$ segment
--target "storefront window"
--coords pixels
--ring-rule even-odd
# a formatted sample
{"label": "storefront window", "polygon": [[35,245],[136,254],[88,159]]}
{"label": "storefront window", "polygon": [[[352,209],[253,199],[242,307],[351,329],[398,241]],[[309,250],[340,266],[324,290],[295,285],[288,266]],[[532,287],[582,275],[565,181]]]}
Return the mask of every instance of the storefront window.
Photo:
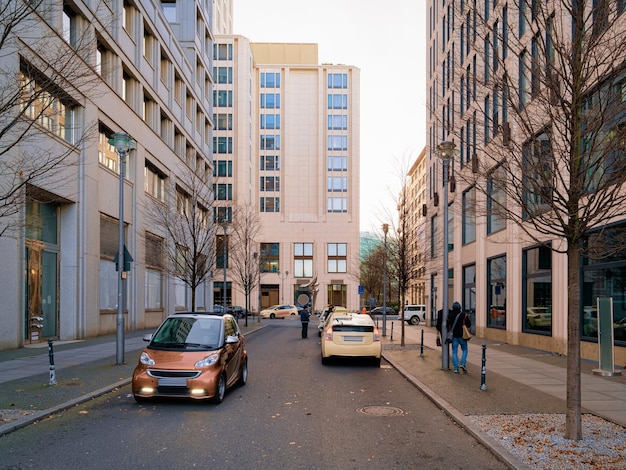
{"label": "storefront window", "polygon": [[522,327],[523,331],[530,333],[548,334],[552,334],[552,289],[551,266],[551,250],[549,247],[542,246],[523,251],[523,272],[524,276],[523,291],[523,295],[526,313],[524,318]]}
{"label": "storefront window", "polygon": [[488,290],[488,300],[489,310],[487,318],[487,326],[497,328],[506,328],[506,256],[489,259],[487,264],[488,272],[487,274],[489,283]]}
{"label": "storefront window", "polygon": [[475,321],[476,315],[476,289],[475,276],[476,268],[474,264],[463,267],[463,283],[464,289],[462,306],[464,311],[470,315],[472,333],[475,334],[476,328]]}

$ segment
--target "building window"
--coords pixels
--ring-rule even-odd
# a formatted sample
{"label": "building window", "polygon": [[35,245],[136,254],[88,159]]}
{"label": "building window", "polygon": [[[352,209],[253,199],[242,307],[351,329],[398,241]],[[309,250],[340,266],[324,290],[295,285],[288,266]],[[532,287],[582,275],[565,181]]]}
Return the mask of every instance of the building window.
{"label": "building window", "polygon": [[489,310],[487,320],[487,327],[499,328],[506,329],[506,256],[497,257],[489,259],[487,263],[488,291],[488,300]]}
{"label": "building window", "polygon": [[327,126],[328,130],[347,130],[348,126],[348,115],[328,115],[327,120]]}
{"label": "building window", "polygon": [[327,177],[327,192],[347,192],[347,177]]}
{"label": "building window", "polygon": [[232,90],[213,90],[213,101],[215,107],[232,107]]}
{"label": "building window", "polygon": [[260,170],[265,171],[276,171],[280,170],[280,156],[260,156]]}
{"label": "building window", "polygon": [[524,143],[522,147],[523,170],[522,187],[524,194],[523,217],[527,218],[535,214],[549,210],[551,205],[553,188],[553,159],[549,132],[543,132],[534,138]]}
{"label": "building window", "polygon": [[213,141],[213,152],[217,154],[233,154],[233,138],[231,137],[218,136],[214,136]]}
{"label": "building window", "polygon": [[161,7],[163,12],[166,19],[169,23],[173,23],[177,22],[176,7],[176,0],[161,0]]}
{"label": "building window", "polygon": [[347,109],[348,105],[348,94],[328,94],[328,109]]}
{"label": "building window", "polygon": [[523,285],[523,308],[525,312],[523,319],[522,328],[524,332],[551,334],[552,330],[552,292],[551,259],[552,250],[546,246],[540,246],[523,251],[522,257]]}
{"label": "building window", "polygon": [[344,89],[348,88],[348,75],[345,73],[328,73],[328,88],[337,88]]}
{"label": "building window", "polygon": [[42,77],[38,77],[38,73],[29,64],[21,63],[20,82],[24,105],[23,116],[29,118],[34,121],[46,130],[70,143],[74,143],[74,138],[76,122],[77,106],[66,93],[59,89],[41,86],[41,83],[49,83],[50,81]]}
{"label": "building window", "polygon": [[232,207],[225,206],[227,207],[213,207],[213,222],[215,223],[228,222],[232,222]]}
{"label": "building window", "polygon": [[279,255],[280,250],[279,249],[280,246],[279,243],[261,243],[260,250],[261,253],[260,258],[261,262],[260,267],[261,272],[278,272],[280,268]]}
{"label": "building window", "polygon": [[280,150],[280,135],[260,135],[260,150]]}
{"label": "building window", "polygon": [[260,191],[262,192],[269,191],[274,192],[280,191],[280,176],[261,176],[260,179]]}
{"label": "building window", "polygon": [[232,200],[232,184],[226,184],[220,183],[222,184],[214,184],[213,187],[215,200]]}
{"label": "building window", "polygon": [[346,151],[348,148],[348,137],[341,135],[329,135],[327,138],[327,144],[328,142],[327,149],[329,150],[342,151],[340,150]]}
{"label": "building window", "polygon": [[328,249],[328,273],[347,273],[347,244],[343,243],[328,243],[327,247]]}
{"label": "building window", "polygon": [[260,114],[260,121],[261,129],[280,129],[281,115],[279,114]]}
{"label": "building window", "polygon": [[268,72],[261,72],[260,77],[260,84],[261,88],[280,88],[281,84],[281,78],[280,73]]}
{"label": "building window", "polygon": [[144,56],[148,62],[148,63],[153,64],[154,59],[154,55],[156,43],[156,39],[148,27],[146,23],[144,23],[143,48],[143,52]]}
{"label": "building window", "polygon": [[163,269],[163,239],[146,233],[145,244],[145,261],[146,267],[145,290],[145,309],[163,309],[163,282],[164,278]]}
{"label": "building window", "polygon": [[228,235],[218,234],[216,237],[216,268],[221,269],[228,268],[229,264],[228,260],[229,240]]}
{"label": "building window", "polygon": [[348,158],[345,156],[327,156],[327,171],[347,171],[348,167]]}
{"label": "building window", "polygon": [[463,266],[462,272],[463,280],[463,310],[470,315],[470,318],[473,332],[475,332],[476,302],[476,268],[475,264],[470,264],[472,265]]}
{"label": "building window", "polygon": [[214,165],[213,174],[214,177],[232,177],[232,160],[218,160],[214,161]]}
{"label": "building window", "polygon": [[280,109],[281,105],[280,104],[280,93],[262,93],[260,102],[261,108],[266,109]]}
{"label": "building window", "polygon": [[146,161],[144,169],[145,192],[149,194],[160,201],[165,201],[165,177],[163,173],[158,170],[155,166]]}
{"label": "building window", "polygon": [[487,235],[494,233],[503,229],[506,227],[506,194],[504,188],[506,181],[506,173],[503,166],[499,165],[488,177],[487,182]]}
{"label": "building window", "polygon": [[328,197],[327,200],[327,212],[342,213],[347,213],[347,198],[335,197]]}
{"label": "building window", "polygon": [[313,243],[294,243],[294,277],[305,277],[309,278],[313,276]]}
{"label": "building window", "polygon": [[280,197],[260,197],[260,212],[269,213],[276,213],[280,212]]}
{"label": "building window", "polygon": [[233,44],[219,44],[215,43],[214,46],[214,60],[233,60]]}
{"label": "building window", "polygon": [[463,245],[465,245],[474,242],[476,239],[476,191],[473,186],[463,193],[462,202],[463,207],[462,222],[462,231]]}
{"label": "building window", "polygon": [[217,84],[233,84],[233,67],[213,67],[213,74]]}
{"label": "building window", "polygon": [[232,113],[219,113],[214,115],[214,121],[216,126],[216,130],[233,130],[232,123]]}
{"label": "building window", "polygon": [[80,34],[78,26],[78,17],[74,11],[70,8],[68,6],[64,6],[63,11],[63,39],[74,48],[78,47],[79,39]]}
{"label": "building window", "polygon": [[[118,280],[119,274],[116,270],[116,264],[114,259],[118,252],[118,239],[119,221],[105,216],[100,216],[100,246],[99,281],[99,306],[100,310],[116,310],[118,303]],[[129,282],[125,282],[123,296],[125,300],[124,308],[127,307],[129,300],[127,295]]]}

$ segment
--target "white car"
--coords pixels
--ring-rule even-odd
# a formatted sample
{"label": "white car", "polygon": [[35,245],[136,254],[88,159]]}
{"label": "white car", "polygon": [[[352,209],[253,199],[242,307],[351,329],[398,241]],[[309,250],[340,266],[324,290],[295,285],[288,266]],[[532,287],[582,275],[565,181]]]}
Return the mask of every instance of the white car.
{"label": "white car", "polygon": [[283,318],[292,315],[297,315],[298,311],[295,305],[275,305],[261,311],[260,314],[261,318],[268,318],[272,319],[277,318]]}
{"label": "white car", "polygon": [[426,305],[405,305],[404,311],[402,313],[400,319],[403,320],[412,325],[419,325],[420,322],[426,322]]}

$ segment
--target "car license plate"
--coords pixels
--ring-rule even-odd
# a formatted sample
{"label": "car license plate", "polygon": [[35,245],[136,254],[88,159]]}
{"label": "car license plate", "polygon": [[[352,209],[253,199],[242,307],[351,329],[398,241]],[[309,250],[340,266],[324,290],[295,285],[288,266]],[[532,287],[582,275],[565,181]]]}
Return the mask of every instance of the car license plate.
{"label": "car license plate", "polygon": [[175,387],[184,387],[188,384],[185,378],[173,378],[167,377],[169,378],[159,378],[158,381],[158,385],[168,387],[166,386]]}
{"label": "car license plate", "polygon": [[361,336],[343,336],[344,342],[361,342],[363,341],[363,337]]}

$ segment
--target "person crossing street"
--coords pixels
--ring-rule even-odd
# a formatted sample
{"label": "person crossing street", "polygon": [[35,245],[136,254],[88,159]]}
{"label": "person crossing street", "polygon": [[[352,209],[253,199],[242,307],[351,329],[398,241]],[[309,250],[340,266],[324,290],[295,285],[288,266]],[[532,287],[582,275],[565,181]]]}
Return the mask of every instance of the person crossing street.
{"label": "person crossing street", "polygon": [[308,326],[310,317],[309,308],[310,307],[306,306],[301,310],[300,314],[300,318],[302,323],[302,339],[306,339],[308,336]]}

